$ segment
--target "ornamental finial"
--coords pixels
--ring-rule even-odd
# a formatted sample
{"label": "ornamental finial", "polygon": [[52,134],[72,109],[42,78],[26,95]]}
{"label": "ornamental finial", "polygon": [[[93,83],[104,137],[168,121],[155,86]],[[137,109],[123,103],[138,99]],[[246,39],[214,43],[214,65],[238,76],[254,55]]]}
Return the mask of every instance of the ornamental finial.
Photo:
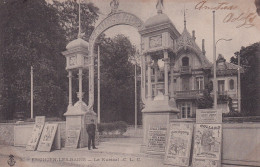
{"label": "ornamental finial", "polygon": [[112,13],[114,13],[118,10],[119,2],[118,0],[113,0],[110,2],[111,12]]}
{"label": "ornamental finial", "polygon": [[82,38],[85,34],[86,33],[81,33],[81,0],[79,0],[79,27],[78,34],[78,38]]}
{"label": "ornamental finial", "polygon": [[186,30],[186,10],[184,5],[184,27]]}
{"label": "ornamental finial", "polygon": [[157,11],[158,14],[162,14],[163,4],[163,0],[158,0],[156,7]]}

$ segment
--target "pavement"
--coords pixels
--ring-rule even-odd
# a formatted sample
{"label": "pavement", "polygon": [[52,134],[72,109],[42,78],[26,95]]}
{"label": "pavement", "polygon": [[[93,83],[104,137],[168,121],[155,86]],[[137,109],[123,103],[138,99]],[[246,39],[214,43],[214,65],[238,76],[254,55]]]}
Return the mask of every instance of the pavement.
{"label": "pavement", "polygon": [[54,167],[58,166],[69,167],[103,167],[101,166],[110,167],[158,167],[162,166],[167,167],[169,166],[163,164],[163,157],[156,155],[151,155],[145,154],[140,152],[141,144],[141,138],[115,138],[111,139],[106,139],[98,145],[98,149],[90,150],[86,148],[73,149],[63,148],[60,150],[53,150],[50,152],[26,151],[24,147],[16,147],[12,146],[0,145],[0,167],[9,167],[8,163],[7,163],[10,158],[9,155],[11,154],[15,157],[12,159],[16,162],[14,166],[17,167]]}

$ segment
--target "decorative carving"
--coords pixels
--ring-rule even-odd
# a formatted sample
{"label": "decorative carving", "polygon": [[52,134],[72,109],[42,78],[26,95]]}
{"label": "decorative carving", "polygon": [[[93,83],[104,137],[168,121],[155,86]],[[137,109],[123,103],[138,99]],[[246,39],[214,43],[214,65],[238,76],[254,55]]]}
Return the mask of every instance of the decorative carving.
{"label": "decorative carving", "polygon": [[114,13],[118,10],[119,2],[118,0],[113,0],[110,2],[111,12],[112,13]]}
{"label": "decorative carving", "polygon": [[73,56],[69,57],[69,66],[73,66],[77,64],[77,56]]}
{"label": "decorative carving", "polygon": [[132,14],[124,12],[118,12],[120,13],[115,13],[111,15],[110,15],[101,22],[95,29],[91,35],[89,42],[90,44],[90,49],[93,48],[93,45],[97,37],[103,32],[109,28],[116,25],[130,25],[137,28],[139,31],[143,29],[144,28],[144,24],[142,20],[141,20],[136,16]]}
{"label": "decorative carving", "polygon": [[90,64],[90,61],[88,57],[84,57],[84,65],[86,66]]}
{"label": "decorative carving", "polygon": [[149,42],[149,47],[152,48],[162,46],[162,36],[161,35],[157,35],[157,36],[150,37]]}

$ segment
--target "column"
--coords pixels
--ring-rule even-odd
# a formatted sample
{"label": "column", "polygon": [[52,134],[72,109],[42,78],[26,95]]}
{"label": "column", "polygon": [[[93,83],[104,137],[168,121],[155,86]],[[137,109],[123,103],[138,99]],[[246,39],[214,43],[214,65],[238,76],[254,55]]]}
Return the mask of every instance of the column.
{"label": "column", "polygon": [[152,98],[152,91],[151,76],[151,56],[149,55],[146,57],[148,58],[147,62],[148,68],[147,74],[148,72],[148,100],[150,100],[151,102]]}
{"label": "column", "polygon": [[78,97],[80,102],[82,101],[82,96],[83,98],[82,93],[83,95],[82,90],[82,79],[83,73],[82,72],[82,68],[79,68],[79,75],[78,73],[79,79],[79,93]]}
{"label": "column", "polygon": [[143,55],[141,55],[141,95],[143,103],[145,103],[146,99],[146,90],[145,92],[146,86],[145,86],[146,84],[146,67],[145,56]]}
{"label": "column", "polygon": [[69,77],[69,106],[72,106],[72,71],[71,70],[67,71],[69,72],[68,79]]}
{"label": "column", "polygon": [[174,81],[173,72],[174,68],[173,70],[174,65],[172,62],[170,69],[171,74],[170,87],[170,97],[173,98],[174,96],[174,90],[173,85],[174,87],[173,79]]}
{"label": "column", "polygon": [[168,69],[169,61],[168,54],[167,50],[164,50],[164,77],[165,91],[165,99],[168,100],[169,100],[169,91],[168,86],[169,88],[168,83]]}
{"label": "column", "polygon": [[154,60],[154,65],[155,75],[154,73],[155,81],[155,95],[156,97],[158,93],[157,90],[158,74],[158,60]]}

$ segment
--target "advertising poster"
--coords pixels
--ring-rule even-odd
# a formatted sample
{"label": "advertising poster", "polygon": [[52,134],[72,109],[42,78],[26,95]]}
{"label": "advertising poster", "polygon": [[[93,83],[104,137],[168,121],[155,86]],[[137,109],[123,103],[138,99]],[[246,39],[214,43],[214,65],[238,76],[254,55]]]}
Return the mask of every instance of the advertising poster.
{"label": "advertising poster", "polygon": [[148,138],[147,151],[149,153],[156,152],[154,153],[163,152],[165,151],[165,144],[167,128],[164,126],[150,126],[148,134]]}
{"label": "advertising poster", "polygon": [[193,128],[193,124],[189,123],[170,123],[168,128],[167,135],[167,141],[165,157],[164,161],[166,165],[167,164],[182,166],[189,166],[190,154],[192,140]]}
{"label": "advertising poster", "polygon": [[37,149],[37,151],[50,151],[52,146],[53,141],[57,130],[58,124],[46,124],[44,127],[41,137],[39,145]]}
{"label": "advertising poster", "polygon": [[34,125],[31,137],[28,142],[26,148],[27,151],[35,151],[39,142],[41,134],[42,134],[42,131],[44,127],[45,121],[45,116],[37,116],[35,119],[35,125]]}
{"label": "advertising poster", "polygon": [[67,134],[66,139],[65,147],[70,148],[77,148],[79,140],[80,132],[80,130],[67,130]]}
{"label": "advertising poster", "polygon": [[192,163],[193,167],[220,167],[221,165],[221,155],[222,135],[222,125],[220,124],[196,124],[194,137],[194,141],[193,158]]}

